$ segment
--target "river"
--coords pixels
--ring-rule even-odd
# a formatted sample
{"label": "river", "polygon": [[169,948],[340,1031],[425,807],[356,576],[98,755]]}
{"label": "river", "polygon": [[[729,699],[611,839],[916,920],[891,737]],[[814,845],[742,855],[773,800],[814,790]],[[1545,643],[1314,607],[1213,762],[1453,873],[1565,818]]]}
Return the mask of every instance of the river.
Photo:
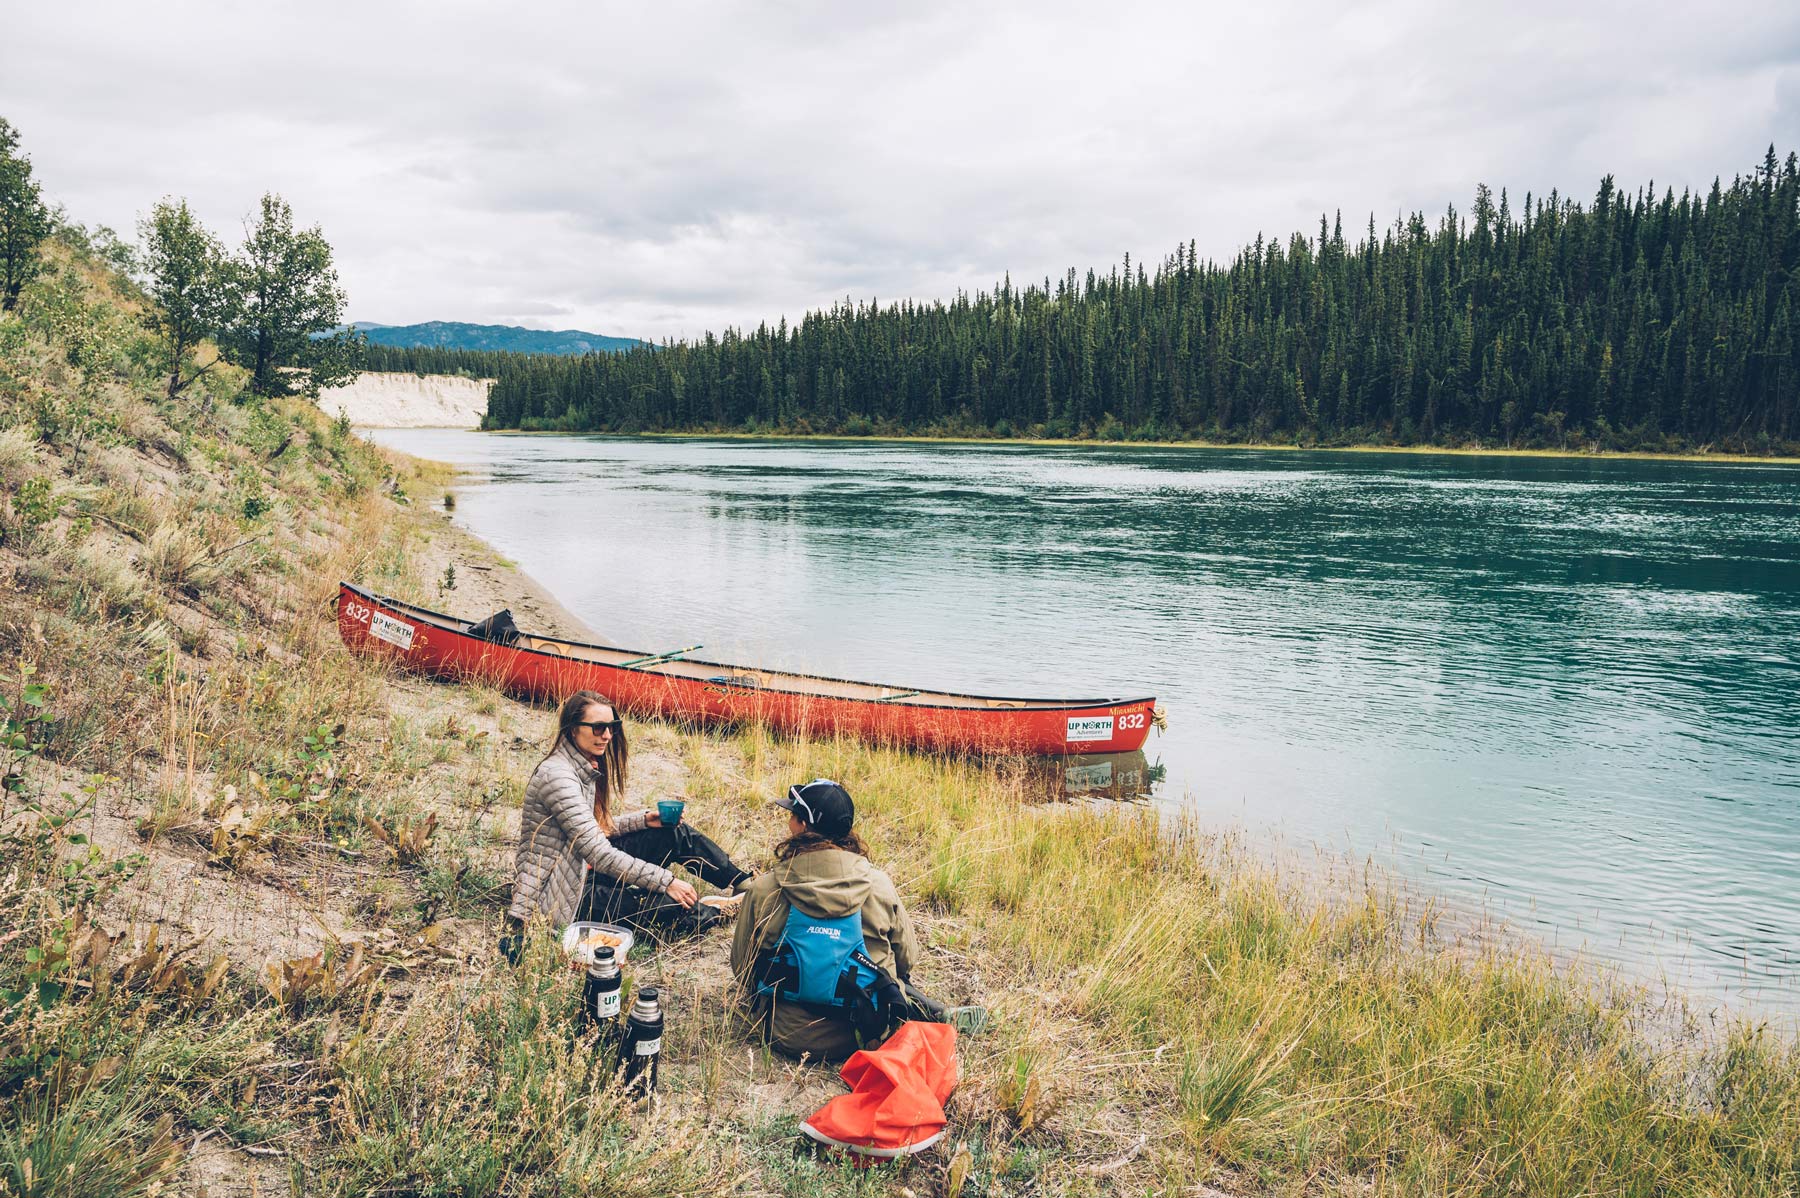
{"label": "river", "polygon": [[1153,801],[1286,843],[1377,859],[1464,908],[1483,908],[1556,946],[1737,1009],[1800,1012],[1800,468],[1777,465],[1365,453],[491,435],[449,430],[378,430],[380,443],[468,469],[455,514],[616,644],[653,651],[704,642],[704,657],[913,686],[1003,694],[1155,694],[1169,709],[1169,726],[1146,750],[1162,776]]}

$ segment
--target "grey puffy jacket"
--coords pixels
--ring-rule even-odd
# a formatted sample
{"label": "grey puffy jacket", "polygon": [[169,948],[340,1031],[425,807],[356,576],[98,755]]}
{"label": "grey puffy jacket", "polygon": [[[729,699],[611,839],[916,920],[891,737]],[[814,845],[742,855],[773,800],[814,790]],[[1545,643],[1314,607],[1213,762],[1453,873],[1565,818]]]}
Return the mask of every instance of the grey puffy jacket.
{"label": "grey puffy jacket", "polygon": [[[565,741],[535,770],[528,783],[522,813],[515,881],[509,915],[527,921],[537,909],[558,925],[569,923],[578,908],[584,881],[584,864],[623,882],[661,893],[675,878],[668,869],[632,856],[613,845],[594,817],[593,806],[599,774],[589,759]],[[615,836],[647,828],[648,811],[642,809],[614,816]]]}

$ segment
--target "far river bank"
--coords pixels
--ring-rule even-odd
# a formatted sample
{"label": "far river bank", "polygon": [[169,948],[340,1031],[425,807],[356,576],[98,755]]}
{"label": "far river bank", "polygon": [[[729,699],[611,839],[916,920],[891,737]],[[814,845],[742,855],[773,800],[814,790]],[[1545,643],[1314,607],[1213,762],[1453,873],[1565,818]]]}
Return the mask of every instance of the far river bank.
{"label": "far river bank", "polygon": [[[603,433],[594,435],[675,439],[782,441],[786,440],[1077,447],[1122,447],[1420,454],[1637,460],[1674,460],[1704,462],[1800,465],[1800,445],[1793,445],[1789,454],[1761,455],[1705,450],[1670,452],[1604,449],[1583,445],[1537,448],[1469,443],[1458,445],[1395,445],[1371,442],[1334,445],[1290,441],[1126,440],[1019,438],[943,435],[860,435],[802,432],[750,432],[735,430]],[[391,372],[365,372],[353,383],[326,391],[319,404],[329,415],[342,416],[359,428],[476,428],[485,414],[487,392],[494,380]],[[488,430],[513,435],[560,435],[553,430]]]}
{"label": "far river bank", "polygon": [[[508,436],[597,436],[659,440],[712,440],[766,442],[829,442],[1077,448],[1276,451],[1299,453],[1358,453],[1596,460],[1682,461],[1699,463],[1781,465],[1800,467],[1800,455],[1757,455],[1710,451],[1670,452],[1468,445],[1450,446],[1355,443],[1342,445],[1194,440],[1103,440],[1091,438],[1012,438],[899,434],[889,435],[856,435],[825,433],[719,431],[567,432],[558,430],[497,429],[476,431]],[[364,427],[457,427],[439,424],[397,423],[369,424]]]}

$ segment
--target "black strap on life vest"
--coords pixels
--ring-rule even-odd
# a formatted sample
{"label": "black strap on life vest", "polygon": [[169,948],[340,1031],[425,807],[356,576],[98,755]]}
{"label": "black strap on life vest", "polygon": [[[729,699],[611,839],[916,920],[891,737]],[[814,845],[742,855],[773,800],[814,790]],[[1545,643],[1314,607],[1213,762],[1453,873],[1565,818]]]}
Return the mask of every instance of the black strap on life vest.
{"label": "black strap on life vest", "polygon": [[[899,993],[899,984],[864,953],[853,953],[847,966],[839,975],[835,992],[838,1004],[815,1003],[784,996],[784,991],[790,994],[799,986],[798,964],[790,954],[782,954],[772,948],[759,953],[753,965],[751,976],[757,992],[766,994],[771,1000],[765,1013],[772,1022],[775,1000],[799,1008],[814,1018],[849,1024],[860,1047],[867,1047],[884,1039],[898,1022],[894,996]],[[857,963],[870,969],[877,976],[873,987],[866,988],[858,983]]]}
{"label": "black strap on life vest", "polygon": [[[836,995],[842,1006],[804,1002],[780,997],[783,990],[793,991],[799,984],[798,965],[791,955],[782,956],[774,947],[759,953],[752,966],[752,978],[756,990],[771,989],[772,998],[800,1008],[815,1018],[849,1022],[860,1047],[867,1047],[884,1039],[899,1024],[906,1021],[947,1022],[946,1005],[930,997],[876,964],[864,951],[851,954],[851,965],[839,977]],[[854,964],[862,964],[876,976],[873,985],[866,989],[858,984]],[[766,1013],[772,1025],[774,1001],[770,1002]]]}

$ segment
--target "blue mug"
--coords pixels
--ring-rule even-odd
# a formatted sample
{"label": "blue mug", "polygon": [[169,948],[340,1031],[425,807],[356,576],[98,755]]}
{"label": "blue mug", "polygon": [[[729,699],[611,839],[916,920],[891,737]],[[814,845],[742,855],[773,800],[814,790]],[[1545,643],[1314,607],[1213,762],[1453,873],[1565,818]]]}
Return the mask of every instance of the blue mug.
{"label": "blue mug", "polygon": [[662,826],[666,828],[671,828],[679,824],[685,805],[683,800],[676,799],[658,800],[657,809]]}

